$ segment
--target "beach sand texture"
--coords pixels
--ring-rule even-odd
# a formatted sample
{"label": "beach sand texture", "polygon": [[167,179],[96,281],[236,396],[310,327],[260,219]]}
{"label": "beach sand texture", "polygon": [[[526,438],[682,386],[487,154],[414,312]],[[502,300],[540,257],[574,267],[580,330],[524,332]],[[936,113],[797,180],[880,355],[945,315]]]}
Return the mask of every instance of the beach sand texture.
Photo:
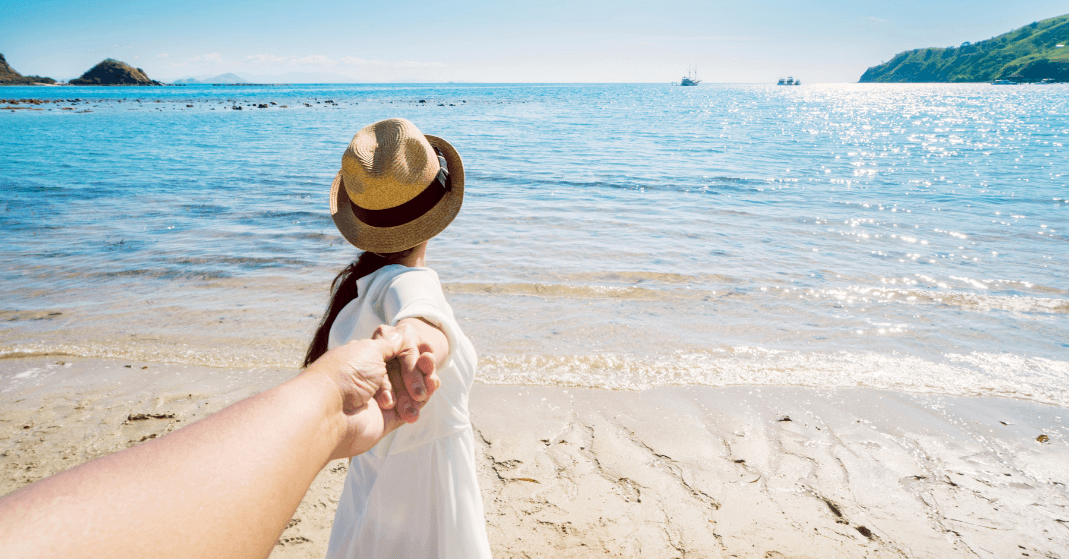
{"label": "beach sand texture", "polygon": [[[665,387],[642,391],[476,384],[471,397],[488,531],[495,557],[1069,557],[1069,409],[1019,400],[910,394],[862,388],[816,389],[792,387]],[[99,456],[160,436],[289,377],[294,372],[280,369],[228,369],[50,356],[0,359],[0,495]],[[337,461],[322,470],[272,554],[274,558],[322,557],[345,473],[345,461]]]}

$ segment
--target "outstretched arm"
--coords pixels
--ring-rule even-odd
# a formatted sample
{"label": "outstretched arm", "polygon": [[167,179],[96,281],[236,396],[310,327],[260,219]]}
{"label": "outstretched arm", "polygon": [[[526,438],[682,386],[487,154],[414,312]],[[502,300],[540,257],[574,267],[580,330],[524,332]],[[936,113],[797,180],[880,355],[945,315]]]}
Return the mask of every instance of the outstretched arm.
{"label": "outstretched arm", "polygon": [[381,389],[388,386],[385,363],[403,351],[403,336],[387,330],[376,339],[353,342],[328,352],[296,378],[163,437],[90,462],[20,489],[0,501],[0,548],[7,557],[267,557],[316,475],[330,460],[361,453],[403,422],[397,412],[380,408]]}

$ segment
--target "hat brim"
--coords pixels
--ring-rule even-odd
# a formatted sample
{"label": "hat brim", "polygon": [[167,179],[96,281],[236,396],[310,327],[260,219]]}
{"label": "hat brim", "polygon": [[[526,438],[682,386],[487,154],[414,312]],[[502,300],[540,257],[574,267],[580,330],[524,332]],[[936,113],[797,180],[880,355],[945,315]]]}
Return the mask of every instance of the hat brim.
{"label": "hat brim", "polygon": [[366,224],[354,215],[350,199],[343,184],[340,170],[335,178],[331,189],[330,206],[332,218],[344,238],[359,249],[380,253],[399,252],[415,246],[435,236],[446,228],[460,211],[463,199],[465,177],[462,161],[458,152],[446,140],[425,133],[425,137],[431,145],[440,149],[447,162],[452,187],[433,208],[410,222],[394,227],[374,227]]}

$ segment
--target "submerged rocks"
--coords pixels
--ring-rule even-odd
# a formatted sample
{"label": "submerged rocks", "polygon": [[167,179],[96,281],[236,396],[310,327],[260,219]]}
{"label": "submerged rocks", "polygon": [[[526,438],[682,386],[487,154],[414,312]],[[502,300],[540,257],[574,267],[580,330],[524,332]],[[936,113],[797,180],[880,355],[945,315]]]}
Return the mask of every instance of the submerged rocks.
{"label": "submerged rocks", "polygon": [[148,78],[143,70],[131,66],[123,62],[109,58],[96,65],[77,79],[70,80],[69,84],[74,85],[164,85],[159,82]]}
{"label": "submerged rocks", "polygon": [[3,55],[0,53],[0,85],[23,85],[46,84],[56,84],[55,80],[47,77],[33,76],[23,76],[12,68],[7,62]]}

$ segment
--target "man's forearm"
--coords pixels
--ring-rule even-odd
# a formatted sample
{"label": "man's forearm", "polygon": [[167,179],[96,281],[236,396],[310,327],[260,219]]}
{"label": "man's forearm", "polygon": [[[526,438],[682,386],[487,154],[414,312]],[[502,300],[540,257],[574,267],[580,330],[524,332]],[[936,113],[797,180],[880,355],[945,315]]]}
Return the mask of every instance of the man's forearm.
{"label": "man's forearm", "polygon": [[340,397],[327,376],[306,374],[234,405],[171,434],[81,466],[29,486],[0,501],[0,555],[15,557],[266,557],[316,475],[329,460],[342,434],[342,424],[330,414],[340,414]]}

